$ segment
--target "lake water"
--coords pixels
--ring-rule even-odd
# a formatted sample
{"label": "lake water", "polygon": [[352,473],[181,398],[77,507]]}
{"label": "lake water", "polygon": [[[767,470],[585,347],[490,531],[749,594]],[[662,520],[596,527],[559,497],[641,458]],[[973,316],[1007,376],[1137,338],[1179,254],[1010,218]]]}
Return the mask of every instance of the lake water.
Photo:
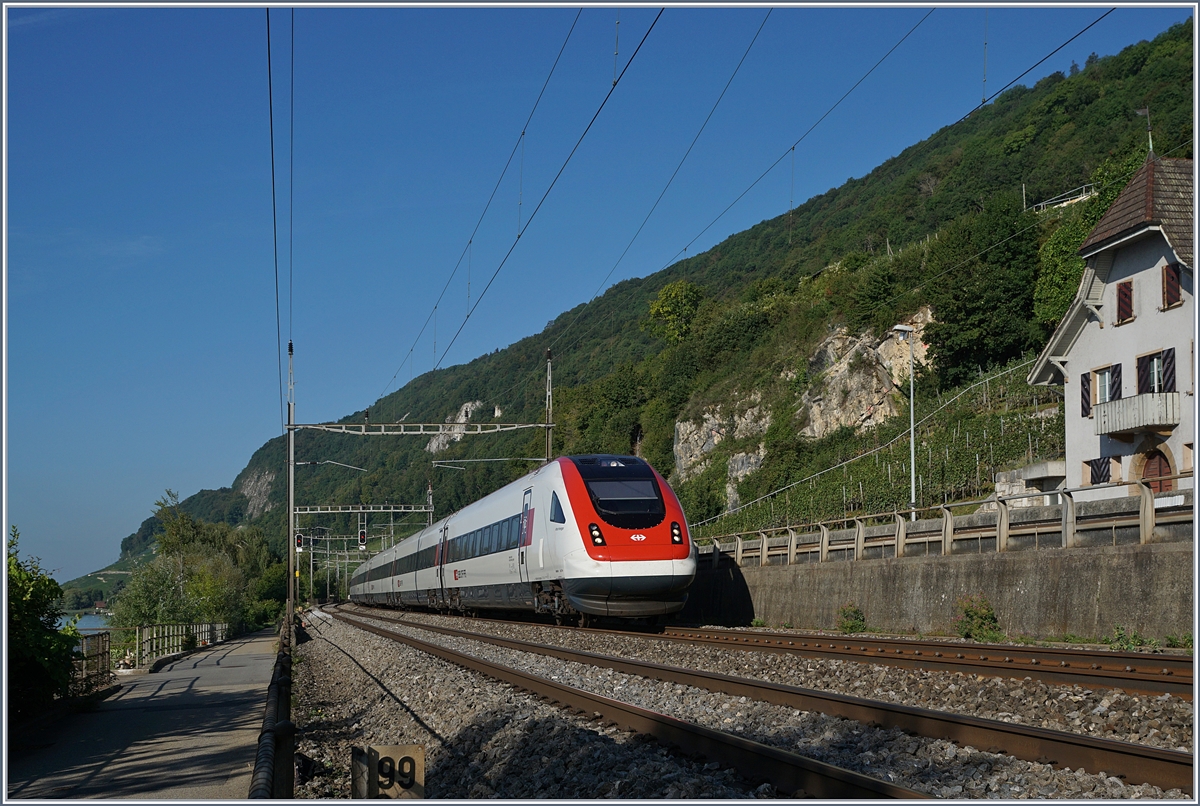
{"label": "lake water", "polygon": [[[87,614],[82,616],[76,626],[82,632],[88,632],[102,629],[109,626],[109,619],[105,616],[99,615]],[[59,620],[59,628],[66,624],[70,617],[64,617]]]}

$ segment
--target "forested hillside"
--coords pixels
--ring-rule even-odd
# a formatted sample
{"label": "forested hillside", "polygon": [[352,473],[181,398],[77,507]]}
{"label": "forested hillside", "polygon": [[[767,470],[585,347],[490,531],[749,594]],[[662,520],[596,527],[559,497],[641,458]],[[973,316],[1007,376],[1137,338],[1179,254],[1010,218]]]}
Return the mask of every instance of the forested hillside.
{"label": "forested hillside", "polygon": [[[653,275],[618,283],[591,304],[562,313],[540,333],[463,365],[426,373],[368,407],[371,422],[443,422],[478,400],[470,421],[529,422],[544,420],[545,350],[554,350],[556,453],[637,452],[674,480],[693,523],[718,515],[736,498],[745,501],[814,473],[837,459],[892,437],[899,426],[842,427],[814,438],[815,401],[829,408],[851,392],[829,386],[832,361],[819,356],[833,334],[878,341],[897,323],[927,309],[933,318],[924,331],[930,362],[918,377],[918,411],[931,410],[960,386],[1039,351],[1075,290],[1083,264],[1072,254],[1091,225],[1146,156],[1145,120],[1134,111],[1150,106],[1159,156],[1193,156],[1192,26],[1190,21],[1119,53],[1008,91],[988,105],[873,170]],[[297,436],[297,460],[331,460],[367,469],[365,473],[332,465],[297,468],[297,503],[423,503],[430,482],[439,512],[450,512],[532,468],[531,462],[465,464],[465,470],[435,469],[431,459],[535,457],[545,453],[541,430],[453,441],[436,455],[427,451],[428,437],[365,438],[305,431]],[[1006,374],[1004,393],[986,392],[999,410],[963,409],[955,427],[977,436],[925,444],[929,500],[977,493],[988,485],[987,471],[1061,451],[1061,419],[1054,419],[1052,393],[1030,396],[1021,370]],[[285,440],[279,436],[260,447],[229,490],[205,491],[183,502],[181,509],[206,521],[259,525],[282,557],[286,492]],[[904,474],[875,460],[869,483],[810,489],[810,503],[788,515],[808,518],[837,508],[898,506],[908,498]],[[691,422],[720,416],[755,426],[706,454],[704,467],[677,468],[677,435]],[[1035,213],[1032,205],[1091,182],[1100,193],[1085,203]],[[122,543],[122,556],[135,554],[152,539],[157,525],[151,520]],[[975,456],[985,433],[998,444],[987,463]],[[381,355],[399,353],[399,346],[380,344]],[[963,418],[991,417],[975,426]],[[362,422],[365,410],[345,418]],[[907,397],[894,394],[901,412]]]}

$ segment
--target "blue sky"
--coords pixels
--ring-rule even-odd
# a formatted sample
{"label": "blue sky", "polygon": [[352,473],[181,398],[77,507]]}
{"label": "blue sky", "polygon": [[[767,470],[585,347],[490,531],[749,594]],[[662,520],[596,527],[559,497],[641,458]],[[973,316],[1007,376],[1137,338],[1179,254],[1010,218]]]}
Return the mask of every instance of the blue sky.
{"label": "blue sky", "polygon": [[[64,581],[116,560],[121,539],[136,529],[167,486],[184,495],[230,484],[256,448],[282,431],[277,350],[265,13],[262,8],[6,8],[5,523],[20,526],[23,553],[38,555]],[[654,202],[766,15],[766,8],[667,9],[462,334],[443,358],[449,335],[463,322],[468,299],[465,261],[437,312],[437,353],[430,330],[408,354],[480,215],[577,12],[576,8],[452,9],[298,7],[294,18],[294,150],[290,148],[292,11],[271,11],[282,340],[295,339],[297,419],[307,423],[344,417],[434,366],[460,363],[537,332],[558,314],[592,297]],[[776,8],[676,181],[608,283],[661,269],[926,14],[928,8],[788,8]],[[691,247],[690,255],[870,169],[965,114],[982,100],[985,9],[940,7],[796,149],[794,179],[788,159]],[[654,19],[657,9],[587,7],[582,13],[524,139],[469,252],[472,304],[594,114],[624,64]],[[987,91],[998,90],[1105,11],[1077,7],[994,8],[987,12]],[[1118,9],[1031,74],[1024,83],[1152,36],[1191,16],[1191,7]]]}

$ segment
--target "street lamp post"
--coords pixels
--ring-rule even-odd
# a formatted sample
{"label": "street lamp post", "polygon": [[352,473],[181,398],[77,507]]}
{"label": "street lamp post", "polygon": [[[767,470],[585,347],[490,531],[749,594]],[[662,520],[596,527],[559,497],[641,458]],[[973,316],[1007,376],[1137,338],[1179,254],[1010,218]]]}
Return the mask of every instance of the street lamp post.
{"label": "street lamp post", "polygon": [[916,505],[915,441],[914,367],[915,367],[913,339],[914,328],[907,325],[896,325],[892,329],[902,341],[907,339],[910,349],[909,404],[910,402],[910,520],[915,521]]}

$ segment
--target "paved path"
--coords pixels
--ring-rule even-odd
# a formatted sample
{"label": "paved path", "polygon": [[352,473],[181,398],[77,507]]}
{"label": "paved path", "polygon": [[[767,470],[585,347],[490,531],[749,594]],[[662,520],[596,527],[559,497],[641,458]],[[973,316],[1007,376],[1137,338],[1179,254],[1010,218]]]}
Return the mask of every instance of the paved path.
{"label": "paved path", "polygon": [[152,674],[119,676],[122,688],[91,711],[73,714],[43,729],[10,736],[6,768],[7,798],[73,799],[78,798],[203,799],[246,799],[274,661],[275,632],[266,630],[188,655]]}

